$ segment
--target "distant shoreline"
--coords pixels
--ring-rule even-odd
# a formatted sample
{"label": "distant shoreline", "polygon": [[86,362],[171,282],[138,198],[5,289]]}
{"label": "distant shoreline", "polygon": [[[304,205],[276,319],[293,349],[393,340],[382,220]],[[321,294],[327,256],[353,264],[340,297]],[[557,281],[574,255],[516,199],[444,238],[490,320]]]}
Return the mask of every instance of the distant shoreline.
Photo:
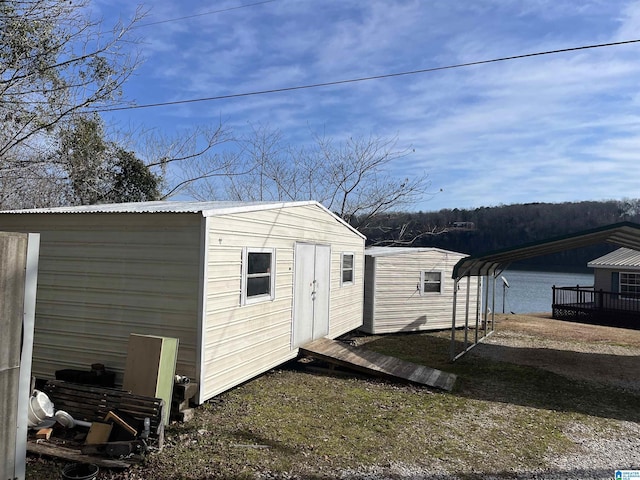
{"label": "distant shoreline", "polygon": [[585,266],[584,267],[560,265],[521,265],[513,264],[504,271],[528,271],[541,272],[564,273],[587,274],[593,273],[593,269]]}

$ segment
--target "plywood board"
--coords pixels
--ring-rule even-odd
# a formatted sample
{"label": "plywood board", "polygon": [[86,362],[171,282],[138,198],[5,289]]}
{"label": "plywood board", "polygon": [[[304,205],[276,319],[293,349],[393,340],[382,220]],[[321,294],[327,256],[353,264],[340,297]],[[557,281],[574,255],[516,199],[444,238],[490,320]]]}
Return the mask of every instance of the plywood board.
{"label": "plywood board", "polygon": [[129,338],[126,363],[123,382],[123,390],[130,391],[135,394],[152,397],[156,397],[157,384],[159,371],[160,360],[162,352],[162,338],[149,336],[137,335],[132,334]]}
{"label": "plywood board", "polygon": [[178,339],[148,335],[131,334],[129,338],[126,365],[124,374],[123,389],[139,395],[161,398],[167,406],[164,413],[164,425],[168,424],[170,417],[170,407],[171,403],[178,349]]}

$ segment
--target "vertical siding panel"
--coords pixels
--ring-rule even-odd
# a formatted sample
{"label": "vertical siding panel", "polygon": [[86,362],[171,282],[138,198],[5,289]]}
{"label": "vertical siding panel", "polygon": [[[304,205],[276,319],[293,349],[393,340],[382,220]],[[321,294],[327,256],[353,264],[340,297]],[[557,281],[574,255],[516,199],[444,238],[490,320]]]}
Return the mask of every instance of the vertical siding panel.
{"label": "vertical siding panel", "polygon": [[[30,358],[22,359],[23,335],[29,338],[31,334],[29,322],[26,318],[28,310],[33,307],[26,304],[29,298],[25,291],[29,278],[27,273],[29,257],[27,256],[29,237],[23,234],[0,232],[0,393],[0,410],[3,416],[3,426],[0,430],[0,478],[25,478],[25,464],[27,428],[26,424],[27,416],[26,401],[30,395],[29,384],[29,368]],[[28,351],[31,345],[24,345]]]}

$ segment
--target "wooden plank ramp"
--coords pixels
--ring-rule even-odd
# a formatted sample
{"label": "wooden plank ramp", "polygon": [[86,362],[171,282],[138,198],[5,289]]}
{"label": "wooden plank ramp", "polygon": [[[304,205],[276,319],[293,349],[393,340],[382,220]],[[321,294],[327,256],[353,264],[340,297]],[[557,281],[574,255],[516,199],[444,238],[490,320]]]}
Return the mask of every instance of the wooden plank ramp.
{"label": "wooden plank ramp", "polygon": [[400,359],[375,352],[345,345],[344,343],[326,338],[321,338],[298,348],[301,353],[334,364],[371,374],[387,377],[403,379],[412,382],[448,391],[452,389],[456,380],[456,375],[439,370],[405,361]]}

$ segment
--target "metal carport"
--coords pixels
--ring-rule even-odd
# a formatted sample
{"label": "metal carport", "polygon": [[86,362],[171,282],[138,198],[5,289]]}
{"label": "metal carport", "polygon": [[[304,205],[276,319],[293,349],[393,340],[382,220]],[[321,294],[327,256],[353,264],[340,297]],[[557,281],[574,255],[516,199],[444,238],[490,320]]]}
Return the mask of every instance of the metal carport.
{"label": "metal carport", "polygon": [[[450,357],[453,361],[460,357],[493,332],[494,325],[495,285],[496,278],[514,261],[550,254],[566,250],[584,247],[601,243],[608,243],[640,251],[640,224],[629,222],[621,222],[592,229],[508,248],[494,251],[479,255],[468,256],[459,261],[454,267],[452,277],[455,281],[452,321],[450,352]],[[491,314],[491,332],[487,332],[488,302],[488,287],[485,291],[484,312],[484,335],[482,339],[478,338],[480,315],[480,309],[476,310],[474,343],[469,344],[468,340],[469,318],[469,302],[466,303],[464,334],[464,347],[462,352],[456,354],[455,348],[456,320],[456,307],[458,284],[466,276],[469,282],[471,276],[478,276],[485,277],[488,282],[491,276],[493,280],[493,296]],[[478,298],[480,298],[480,292],[482,282],[478,282]],[[469,287],[466,294],[469,296]]]}

